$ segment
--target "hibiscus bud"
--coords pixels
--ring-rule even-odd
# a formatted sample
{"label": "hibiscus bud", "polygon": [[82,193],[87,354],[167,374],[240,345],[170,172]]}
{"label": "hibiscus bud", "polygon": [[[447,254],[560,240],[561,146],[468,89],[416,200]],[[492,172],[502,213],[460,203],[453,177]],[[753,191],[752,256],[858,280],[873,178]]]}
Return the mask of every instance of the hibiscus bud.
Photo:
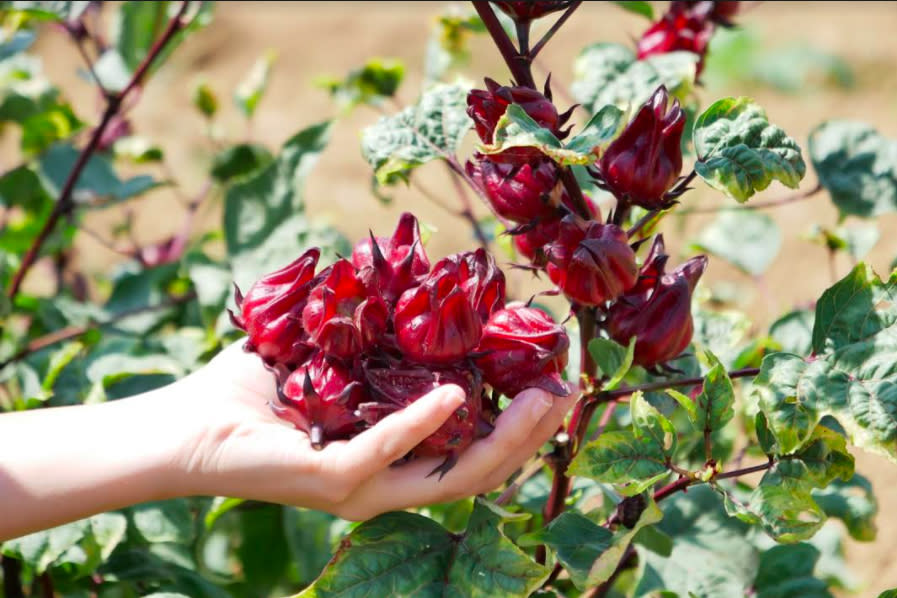
{"label": "hibiscus bud", "polygon": [[[572,114],[572,108],[560,115],[551,100],[551,94],[548,80],[545,86],[544,94],[528,87],[516,86],[512,87],[501,86],[492,79],[485,78],[486,90],[473,89],[469,92],[467,100],[468,107],[467,113],[473,120],[477,133],[483,142],[488,144],[493,142],[494,129],[510,104],[517,104],[539,125],[550,130],[559,139],[566,137],[569,132],[560,130]],[[518,147],[508,149],[500,154],[491,156],[493,160],[519,164],[542,157],[542,153],[536,147]]]}
{"label": "hibiscus bud", "polygon": [[248,334],[246,350],[254,350],[268,363],[299,364],[311,354],[311,347],[307,344],[301,320],[301,314],[309,295],[315,276],[314,272],[320,253],[317,247],[309,250],[289,265],[263,277],[253,285],[244,297],[237,287],[236,292],[236,304],[240,311],[238,316],[229,310],[233,324]]}
{"label": "hibiscus bud", "polygon": [[398,225],[391,237],[373,237],[360,241],[353,250],[352,262],[359,271],[359,277],[364,283],[370,293],[379,295],[389,302],[393,302],[406,290],[417,285],[420,278],[429,272],[430,264],[422,244],[417,219],[411,214],[406,212],[401,215]]}
{"label": "hibiscus bud", "polygon": [[437,276],[444,272],[458,277],[460,287],[467,297],[469,303],[478,313],[482,322],[486,322],[494,311],[503,307],[505,300],[505,278],[503,273],[497,266],[493,257],[481,248],[475,251],[460,252],[446,257],[434,266],[432,275]]}
{"label": "hibiscus bud", "polygon": [[[660,275],[666,256],[656,255],[642,268],[642,276],[633,293],[624,295],[609,310],[607,318],[607,329],[610,336],[618,343],[626,345],[636,336],[634,363],[647,368],[672,360],[683,352],[691,340],[694,328],[691,312],[691,301],[692,293],[707,264],[706,256],[697,256],[691,259],[671,273]],[[662,239],[659,246],[662,251]]]}
{"label": "hibiscus bud", "polygon": [[670,200],[664,195],[675,183],[682,169],[681,139],[685,124],[685,115],[676,99],[667,111],[669,97],[665,86],[660,86],[642,107],[620,135],[607,149],[599,161],[599,168],[605,185],[616,197],[647,209],[652,210],[668,207]]}
{"label": "hibiscus bud", "polygon": [[644,32],[637,44],[638,59],[643,59],[649,56],[677,51],[687,51],[697,54],[700,58],[696,68],[696,76],[702,71],[705,52],[714,29],[713,23],[708,16],[700,10],[696,11],[676,7],[672,8],[656,23]]}
{"label": "hibiscus bud", "polygon": [[477,438],[487,435],[492,429],[492,424],[484,413],[482,397],[482,384],[479,373],[474,370],[457,367],[439,368],[427,367],[400,362],[387,367],[366,368],[365,375],[367,385],[377,402],[360,405],[359,411],[369,424],[374,424],[387,415],[412,403],[441,385],[454,384],[462,388],[466,396],[465,404],[455,410],[440,428],[412,449],[412,454],[419,457],[445,457],[443,462],[428,475],[440,474],[440,478],[453,467],[459,454]]}
{"label": "hibiscus bud", "polygon": [[571,0],[535,0],[531,1],[519,0],[512,0],[508,1],[497,1],[492,3],[514,20],[518,22],[527,22],[542,17],[551,13],[566,9],[572,3]]}
{"label": "hibiscus bud", "polygon": [[302,322],[312,341],[327,354],[344,359],[350,359],[374,344],[377,338],[386,331],[389,309],[383,300],[376,296],[368,297],[366,287],[356,275],[353,264],[342,258],[321,274],[322,280],[311,292],[307,303],[302,312]]}
{"label": "hibiscus bud", "polygon": [[581,222],[571,215],[561,221],[557,239],[545,247],[547,274],[569,299],[584,305],[600,305],[616,298],[636,284],[638,270],[634,253],[628,243],[625,231],[613,224],[603,224],[595,221]]}
{"label": "hibiscus bud", "polygon": [[[534,261],[538,260],[543,247],[557,238],[560,230],[561,215],[556,215],[550,218],[538,221],[530,228],[522,232],[513,234],[513,242],[518,251],[529,260]],[[589,196],[584,194],[585,201],[593,220],[601,220],[600,210],[597,205]],[[562,197],[562,202],[571,212],[575,210],[565,190]]]}
{"label": "hibiscus bud", "polygon": [[358,405],[364,401],[364,389],[360,381],[347,369],[338,363],[327,359],[323,352],[315,353],[307,363],[287,376],[284,370],[278,371],[278,387],[279,405],[272,404],[272,408],[278,416],[308,433],[313,447],[320,449],[326,441],[349,438],[363,428],[364,423],[358,412]]}
{"label": "hibiscus bud", "polygon": [[550,316],[541,310],[520,305],[513,305],[494,313],[484,328],[483,336],[477,350],[476,364],[482,370],[486,382],[502,394],[512,397],[528,387],[537,387],[560,396],[568,394],[569,390],[561,377],[568,360],[569,340],[563,327],[553,321]]}
{"label": "hibiscus bud", "polygon": [[551,198],[553,193],[559,191],[558,183],[560,174],[558,166],[552,160],[539,156],[534,161],[518,165],[497,162],[488,157],[479,157],[476,163],[468,161],[466,168],[468,174],[482,186],[490,204],[497,214],[509,220],[523,224],[534,220],[551,218],[556,212],[556,206],[552,206]]}
{"label": "hibiscus bud", "polygon": [[702,0],[698,1],[690,0],[675,0],[670,3],[668,12],[674,14],[686,14],[694,19],[709,19],[716,23],[725,26],[732,26],[731,19],[738,13],[740,2],[731,0],[716,1]]}
{"label": "hibiscus bud", "polygon": [[479,342],[482,326],[476,307],[471,304],[461,284],[458,273],[448,268],[442,268],[430,274],[418,287],[405,291],[396,304],[394,322],[397,345],[406,357],[417,362],[434,364],[447,363],[464,358]]}

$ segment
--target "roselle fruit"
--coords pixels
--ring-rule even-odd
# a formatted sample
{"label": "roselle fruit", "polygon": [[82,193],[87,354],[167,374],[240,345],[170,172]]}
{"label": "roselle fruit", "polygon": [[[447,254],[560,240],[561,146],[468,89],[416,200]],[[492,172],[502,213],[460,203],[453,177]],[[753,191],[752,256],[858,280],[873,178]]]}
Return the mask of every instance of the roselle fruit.
{"label": "roselle fruit", "polygon": [[685,124],[685,115],[675,98],[668,110],[669,96],[665,87],[661,85],[641,108],[616,140],[612,142],[600,159],[598,165],[604,186],[620,200],[651,210],[662,209],[671,206],[671,200],[665,196],[678,178],[682,169],[682,159],[681,140]]}
{"label": "roselle fruit", "polygon": [[475,251],[462,252],[450,255],[433,266],[432,276],[438,276],[442,273],[447,273],[452,276],[457,276],[460,288],[464,293],[470,305],[475,309],[484,324],[493,312],[504,307],[506,284],[504,274],[497,266],[493,257],[481,248]]}
{"label": "roselle fruit", "polygon": [[[674,2],[670,8],[661,19],[644,32],[637,44],[638,60],[654,55],[678,51],[686,51],[697,54],[700,58],[697,64],[696,76],[701,74],[705,54],[714,30],[714,24],[710,17],[711,15],[701,8]],[[698,4],[707,4],[700,1]]]}
{"label": "roselle fruit", "polygon": [[659,236],[647,257],[638,282],[631,291],[617,300],[608,312],[606,324],[610,337],[624,346],[635,336],[634,363],[649,368],[666,362],[680,355],[690,343],[694,329],[691,311],[691,299],[693,291],[707,264],[706,256],[693,257],[671,273],[663,273],[666,257],[663,253],[663,241]]}
{"label": "roselle fruit", "polygon": [[326,441],[351,438],[365,426],[357,407],[365,400],[365,391],[360,379],[355,377],[350,370],[337,361],[327,358],[322,351],[317,351],[304,365],[287,375],[283,369],[279,371],[278,389],[279,405],[271,405],[277,415],[308,434],[313,447],[320,450]]}
{"label": "roselle fruit", "polygon": [[251,287],[244,297],[236,287],[236,304],[241,313],[235,314],[228,309],[233,324],[248,334],[246,349],[257,352],[268,364],[279,363],[297,365],[303,362],[311,354],[312,349],[302,325],[301,316],[315,278],[315,269],[320,253],[316,247],[307,251],[293,262],[281,269],[264,276]]}
{"label": "roselle fruit", "polygon": [[[530,227],[523,231],[513,234],[513,241],[516,248],[523,256],[532,261],[536,261],[540,259],[539,255],[544,246],[555,240],[559,234],[562,215],[558,214],[549,218],[537,221]],[[597,205],[589,196],[584,194],[585,201],[593,220],[601,220],[601,213]],[[562,203],[573,213],[574,208],[565,190],[562,196]]]}
{"label": "roselle fruit", "polygon": [[560,192],[559,180],[560,170],[553,161],[540,155],[530,162],[518,165],[498,162],[484,156],[478,156],[475,162],[468,162],[466,166],[467,173],[481,185],[490,204],[497,214],[516,223],[524,224],[535,220],[551,218],[557,212],[557,206],[552,206],[551,195]]}
{"label": "roselle fruit", "polygon": [[496,390],[511,398],[527,388],[537,387],[557,395],[566,395],[570,391],[561,377],[568,360],[569,339],[563,327],[556,323],[544,312],[538,309],[521,305],[513,305],[493,313],[483,330],[483,335],[477,350],[476,364],[483,372],[484,380]]}
{"label": "roselle fruit", "polygon": [[573,2],[570,0],[536,0],[530,1],[520,0],[502,1],[493,2],[493,4],[514,20],[518,22],[527,22],[567,8]]}
{"label": "roselle fruit", "polygon": [[462,388],[466,397],[465,404],[458,408],[437,431],[411,450],[412,455],[419,457],[444,457],[444,461],[428,475],[439,473],[441,478],[454,466],[460,453],[476,439],[488,435],[493,428],[492,419],[484,406],[482,395],[482,380],[478,371],[465,367],[436,368],[400,362],[365,369],[365,380],[373,398],[378,401],[360,405],[359,411],[368,424],[374,424],[387,415],[412,403],[441,385],[454,384]]}
{"label": "roselle fruit", "polygon": [[386,301],[393,302],[406,290],[418,284],[419,280],[429,272],[430,264],[421,241],[418,220],[411,214],[406,212],[401,215],[398,225],[391,237],[371,237],[356,244],[352,256],[352,263],[359,271],[358,276],[364,283],[370,294],[378,294]]}
{"label": "roselle fruit", "polygon": [[314,287],[302,312],[302,323],[312,342],[326,354],[344,359],[351,359],[375,343],[387,329],[389,318],[389,306],[377,295],[368,295],[366,287],[356,275],[355,268],[348,260],[340,259],[318,277],[323,279]]}
{"label": "roselle fruit", "polygon": [[[485,78],[486,90],[474,89],[469,92],[467,99],[467,113],[474,122],[475,129],[481,140],[487,144],[493,143],[493,137],[496,126],[510,104],[517,104],[538,124],[552,132],[559,139],[565,138],[570,132],[561,130],[572,114],[572,109],[560,115],[552,102],[549,82],[545,83],[544,94],[525,86],[502,86],[490,78]],[[544,156],[536,147],[515,147],[491,156],[494,162],[506,162],[520,165]]]}
{"label": "roselle fruit", "polygon": [[567,216],[560,222],[558,237],[544,248],[547,263],[545,267],[549,277],[568,298],[583,305],[600,305],[615,299],[633,286],[637,282],[638,272],[634,251],[629,245],[625,231],[614,224],[604,224],[594,221],[582,221],[574,216]]}
{"label": "roselle fruit", "polygon": [[420,363],[442,364],[460,360],[473,350],[479,342],[482,329],[481,319],[476,306],[472,305],[461,285],[461,279],[457,270],[441,266],[425,278],[418,287],[407,290],[399,299],[395,308],[394,322],[395,334],[398,347],[406,357]]}

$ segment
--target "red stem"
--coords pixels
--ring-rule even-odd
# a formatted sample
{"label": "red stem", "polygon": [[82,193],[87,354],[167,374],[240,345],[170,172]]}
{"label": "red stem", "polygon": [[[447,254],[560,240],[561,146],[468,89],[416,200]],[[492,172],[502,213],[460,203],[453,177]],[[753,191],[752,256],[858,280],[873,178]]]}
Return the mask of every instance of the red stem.
{"label": "red stem", "polygon": [[532,75],[528,56],[520,54],[501,25],[489,2],[485,0],[473,0],[474,7],[488,31],[512,74],[517,84],[536,89]]}
{"label": "red stem", "polygon": [[153,45],[123,90],[116,94],[107,94],[107,104],[100,121],[85,147],[80,154],[64,183],[53,209],[42,227],[23,257],[19,268],[13,277],[6,295],[13,300],[18,293],[26,275],[36,260],[43,246],[56,227],[61,217],[70,211],[74,206],[72,196],[75,186],[88,162],[95,151],[101,138],[113,117],[117,115],[125,99],[140,83],[165,46],[183,26],[182,18],[190,4],[188,0],[183,2],[177,14],[170,20],[166,29]]}
{"label": "red stem", "polygon": [[528,57],[531,64],[541,50],[579,6],[582,4],[582,0],[576,0],[566,10],[555,22],[528,54]]}
{"label": "red stem", "polygon": [[[630,395],[638,391],[646,392],[684,386],[694,386],[703,383],[704,377],[697,377],[660,381],[629,387],[625,387],[609,391],[597,391],[594,396],[599,397],[605,400],[610,400]],[[730,379],[755,376],[760,372],[759,368],[742,368],[742,369],[730,371],[728,375]]]}

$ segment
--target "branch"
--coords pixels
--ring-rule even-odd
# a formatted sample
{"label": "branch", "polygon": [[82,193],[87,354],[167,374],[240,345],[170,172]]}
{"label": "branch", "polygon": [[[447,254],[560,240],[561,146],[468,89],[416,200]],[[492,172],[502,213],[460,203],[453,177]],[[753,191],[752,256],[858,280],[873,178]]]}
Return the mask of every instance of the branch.
{"label": "branch", "polygon": [[[627,396],[639,391],[646,392],[684,386],[694,386],[703,383],[704,378],[699,376],[690,378],[667,380],[655,382],[629,387],[625,387],[609,391],[597,391],[591,396],[603,402],[614,399]],[[760,372],[759,368],[744,368],[728,372],[729,378],[734,379],[755,376]]]}
{"label": "branch", "polygon": [[824,189],[820,183],[816,186],[807,191],[781,198],[768,201],[734,205],[728,204],[722,206],[712,207],[703,207],[687,208],[676,212],[681,215],[696,214],[715,213],[723,211],[730,211],[753,210],[778,207],[807,199],[819,193]]}
{"label": "branch", "polygon": [[569,7],[556,21],[529,53],[528,58],[531,63],[547,43],[573,13],[581,4],[583,0],[575,0]]}
{"label": "branch", "polygon": [[535,83],[532,76],[528,57],[519,53],[501,25],[492,8],[487,0],[473,0],[473,5],[495,43],[517,84],[535,89]]}
{"label": "branch", "polygon": [[196,294],[193,290],[185,294],[154,305],[144,306],[122,311],[112,316],[106,321],[78,326],[69,326],[36,338],[19,351],[0,363],[0,370],[11,364],[47,347],[81,336],[92,330],[112,326],[129,317],[161,310],[176,306],[191,301],[196,298]]}
{"label": "branch", "polygon": [[449,170],[451,178],[457,192],[462,208],[460,214],[469,224],[474,234],[482,248],[489,251],[489,242],[474,214],[473,215],[472,204],[461,182],[461,177],[457,172],[450,164],[446,163]]}
{"label": "branch", "polygon": [[96,150],[101,138],[112,119],[118,114],[125,99],[140,83],[164,48],[184,25],[182,18],[189,5],[189,0],[184,0],[176,15],[171,19],[162,35],[158,38],[125,87],[121,92],[107,95],[107,104],[100,121],[87,144],[82,151],[64,183],[54,207],[43,226],[23,257],[19,268],[13,277],[7,295],[12,300],[18,293],[26,275],[36,260],[42,247],[55,229],[61,217],[74,208],[72,197],[75,186],[88,162]]}

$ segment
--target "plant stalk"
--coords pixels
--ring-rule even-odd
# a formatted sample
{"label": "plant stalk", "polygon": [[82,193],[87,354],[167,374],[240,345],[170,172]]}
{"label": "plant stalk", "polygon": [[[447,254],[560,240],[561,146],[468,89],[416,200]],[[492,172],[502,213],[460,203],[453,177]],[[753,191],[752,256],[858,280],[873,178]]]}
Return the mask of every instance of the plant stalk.
{"label": "plant stalk", "polygon": [[100,121],[75,163],[64,183],[53,209],[41,229],[24,255],[20,266],[13,277],[6,295],[13,300],[18,293],[26,275],[37,259],[41,249],[55,229],[61,217],[71,211],[74,207],[72,196],[75,187],[85,167],[96,150],[101,138],[112,119],[119,113],[124,101],[141,82],[164,48],[184,25],[182,19],[190,3],[189,0],[184,0],[177,13],[169,22],[164,32],[155,42],[123,90],[116,94],[106,94],[107,104]]}

